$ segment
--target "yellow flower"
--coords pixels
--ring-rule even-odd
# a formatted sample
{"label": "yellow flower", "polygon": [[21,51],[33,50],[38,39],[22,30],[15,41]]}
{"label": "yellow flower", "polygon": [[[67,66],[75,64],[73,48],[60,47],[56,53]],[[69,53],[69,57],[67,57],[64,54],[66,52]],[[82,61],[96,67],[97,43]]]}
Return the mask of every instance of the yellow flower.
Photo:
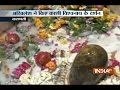
{"label": "yellow flower", "polygon": [[113,21],[109,22],[106,23],[108,27],[111,27],[112,26],[112,22]]}
{"label": "yellow flower", "polygon": [[103,12],[105,16],[109,14],[110,12],[110,10],[108,8],[104,7],[103,10]]}
{"label": "yellow flower", "polygon": [[[102,21],[106,20],[110,20],[110,15],[109,17],[110,11],[108,8],[104,7],[103,10],[103,16],[101,17],[97,17],[97,19],[100,19]],[[93,8],[93,10],[98,10],[98,8]]]}
{"label": "yellow flower", "polygon": [[102,21],[106,20],[106,16],[103,16],[99,19]]}
{"label": "yellow flower", "polygon": [[59,29],[62,25],[66,24],[66,21],[64,19],[60,19],[60,20],[55,23],[56,24],[51,24],[50,27],[50,29],[55,30]]}
{"label": "yellow flower", "polygon": [[50,28],[53,30],[56,30],[60,28],[61,26],[61,24],[60,23],[56,23],[51,25],[50,24]]}
{"label": "yellow flower", "polygon": [[110,21],[111,20],[111,16],[109,15],[107,15],[106,18],[106,20]]}
{"label": "yellow flower", "polygon": [[62,25],[66,23],[64,19],[60,19],[60,20],[55,23],[58,23]]}
{"label": "yellow flower", "polygon": [[119,16],[115,14],[111,14],[110,17],[111,17],[111,21],[117,21],[118,17]]}
{"label": "yellow flower", "polygon": [[47,39],[48,37],[48,33],[43,29],[44,30],[39,30],[38,35],[41,39]]}
{"label": "yellow flower", "polygon": [[40,20],[39,16],[38,18],[37,16],[34,20],[35,22],[39,22]]}
{"label": "yellow flower", "polygon": [[78,29],[80,28],[78,24],[74,24],[73,22],[73,26]]}
{"label": "yellow flower", "polygon": [[43,23],[40,19],[36,18],[38,19],[35,19],[34,23],[36,27],[41,28],[39,27],[43,27]]}
{"label": "yellow flower", "polygon": [[0,35],[0,44],[4,44],[5,42],[5,37],[2,35]]}
{"label": "yellow flower", "polygon": [[68,43],[67,39],[60,39],[59,42],[60,40],[60,44],[67,44]]}

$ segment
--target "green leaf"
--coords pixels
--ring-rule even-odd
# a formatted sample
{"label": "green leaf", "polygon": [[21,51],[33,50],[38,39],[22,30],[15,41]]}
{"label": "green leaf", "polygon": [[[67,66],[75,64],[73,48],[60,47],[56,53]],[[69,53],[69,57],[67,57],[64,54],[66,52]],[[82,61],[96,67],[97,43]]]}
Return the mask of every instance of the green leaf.
{"label": "green leaf", "polygon": [[42,18],[41,19],[42,23],[43,21],[44,27],[44,28],[49,29],[50,24],[53,23],[56,18],[54,17],[44,17]]}
{"label": "green leaf", "polygon": [[77,23],[80,24],[85,24],[86,22],[86,18],[84,17],[78,17],[77,19]]}
{"label": "green leaf", "polygon": [[78,36],[79,34],[79,33],[76,29],[72,35],[73,36]]}
{"label": "green leaf", "polygon": [[86,24],[80,24],[80,29],[83,30],[86,28]]}
{"label": "green leaf", "polygon": [[31,50],[35,50],[39,47],[37,45],[33,44],[29,44],[28,47],[29,52]]}
{"label": "green leaf", "polygon": [[71,18],[72,17],[63,17],[63,19],[69,21]]}
{"label": "green leaf", "polygon": [[50,21],[48,17],[44,17],[42,18],[41,19],[44,24],[46,24]]}
{"label": "green leaf", "polygon": [[0,48],[0,59],[2,59],[6,57],[6,55],[5,48],[1,47]]}
{"label": "green leaf", "polygon": [[99,33],[106,33],[108,31],[106,23],[102,21],[98,21],[97,23],[93,24],[93,30],[97,31]]}
{"label": "green leaf", "polygon": [[29,40],[25,40],[23,44],[27,45],[28,47],[30,42]]}

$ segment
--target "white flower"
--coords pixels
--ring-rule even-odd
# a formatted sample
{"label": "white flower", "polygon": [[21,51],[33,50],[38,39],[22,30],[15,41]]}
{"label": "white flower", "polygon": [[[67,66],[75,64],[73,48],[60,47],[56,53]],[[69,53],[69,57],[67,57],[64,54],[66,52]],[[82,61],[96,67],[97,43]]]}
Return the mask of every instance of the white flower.
{"label": "white flower", "polygon": [[41,72],[41,79],[45,81],[47,81],[51,79],[52,78],[52,74],[48,72]]}
{"label": "white flower", "polygon": [[120,76],[120,67],[119,66],[115,66],[114,68],[117,76]]}
{"label": "white flower", "polygon": [[50,80],[52,79],[52,74],[51,73],[46,71],[42,71],[42,72],[35,73],[37,74],[33,76],[28,73],[24,74],[21,75],[20,79],[19,79],[22,84],[49,84],[54,83]]}
{"label": "white flower", "polygon": [[19,79],[22,84],[29,84],[31,79],[31,78],[30,74],[26,73],[28,74],[22,74]]}
{"label": "white flower", "polygon": [[119,78],[115,76],[111,76],[109,77],[105,80],[104,80],[97,85],[119,85],[120,83],[120,78]]}
{"label": "white flower", "polygon": [[19,58],[19,54],[16,52],[14,53],[15,59],[18,59]]}
{"label": "white flower", "polygon": [[51,74],[55,74],[54,75],[59,73],[60,69],[61,68],[56,68],[56,70]]}

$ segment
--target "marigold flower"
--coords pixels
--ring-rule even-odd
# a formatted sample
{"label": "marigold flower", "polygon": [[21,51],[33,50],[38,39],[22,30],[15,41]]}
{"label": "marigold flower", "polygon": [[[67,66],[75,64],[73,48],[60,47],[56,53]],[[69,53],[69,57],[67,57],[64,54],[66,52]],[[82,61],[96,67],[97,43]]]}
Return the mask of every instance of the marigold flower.
{"label": "marigold flower", "polygon": [[37,28],[43,27],[43,23],[40,19],[40,17],[39,19],[38,17],[34,19],[34,23]]}
{"label": "marigold flower", "polygon": [[56,24],[51,24],[50,27],[50,29],[55,29],[53,30],[59,29],[62,25],[66,24],[66,21],[64,19],[60,19],[60,20],[55,23]]}
{"label": "marigold flower", "polygon": [[56,23],[62,24],[62,25],[66,23],[64,19],[61,19],[57,22]]}
{"label": "marigold flower", "polygon": [[61,25],[60,23],[56,23],[52,25],[51,28],[52,29],[58,29],[62,26]]}
{"label": "marigold flower", "polygon": [[5,37],[2,35],[0,35],[0,44],[4,44],[5,42]]}
{"label": "marigold flower", "polygon": [[55,62],[53,61],[48,62],[46,65],[45,64],[46,68],[48,68],[50,70],[54,71],[55,70],[57,66]]}
{"label": "marigold flower", "polygon": [[111,20],[111,16],[109,15],[107,15],[106,18],[106,20],[110,21]]}
{"label": "marigold flower", "polygon": [[34,20],[35,23],[40,21],[40,18],[36,17]]}
{"label": "marigold flower", "polygon": [[38,35],[40,38],[44,39],[48,38],[48,33],[44,30],[39,30]]}
{"label": "marigold flower", "polygon": [[99,19],[102,21],[106,20],[106,16],[103,16]]}
{"label": "marigold flower", "polygon": [[110,10],[108,8],[104,7],[103,10],[104,15],[108,15],[110,12]]}
{"label": "marigold flower", "polygon": [[42,27],[43,27],[43,25],[42,21],[39,21],[35,23],[35,26],[39,28]]}
{"label": "marigold flower", "polygon": [[118,17],[116,14],[112,14],[110,15],[111,17],[111,21],[117,21]]}

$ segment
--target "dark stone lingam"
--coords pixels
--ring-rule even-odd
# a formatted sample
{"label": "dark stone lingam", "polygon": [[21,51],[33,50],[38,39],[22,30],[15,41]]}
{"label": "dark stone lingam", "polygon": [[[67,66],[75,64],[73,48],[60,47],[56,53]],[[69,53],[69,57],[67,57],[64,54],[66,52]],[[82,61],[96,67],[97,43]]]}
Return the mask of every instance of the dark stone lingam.
{"label": "dark stone lingam", "polygon": [[75,58],[75,59],[70,70],[69,76],[68,81],[69,79],[69,84],[72,85],[94,85],[98,83],[103,79],[104,79],[106,75],[104,74],[93,74],[93,68],[98,68],[102,67],[100,68],[106,67],[108,59],[108,57],[107,53],[101,46],[92,44],[91,45],[87,45],[80,50],[80,51]]}

